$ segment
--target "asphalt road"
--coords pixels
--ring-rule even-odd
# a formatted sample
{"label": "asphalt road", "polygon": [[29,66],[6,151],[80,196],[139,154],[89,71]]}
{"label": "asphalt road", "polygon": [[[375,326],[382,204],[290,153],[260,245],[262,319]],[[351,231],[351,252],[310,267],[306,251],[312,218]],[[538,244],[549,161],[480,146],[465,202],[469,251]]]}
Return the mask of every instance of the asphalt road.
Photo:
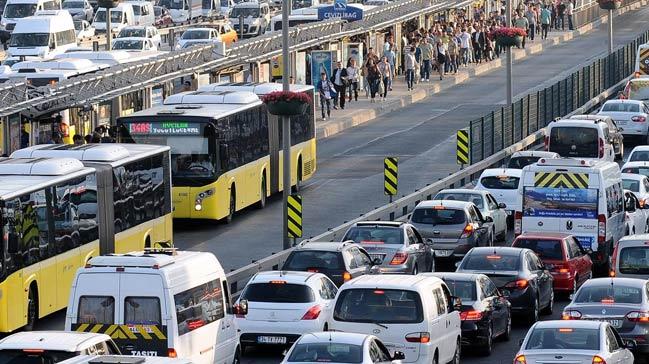
{"label": "asphalt road", "polygon": [[[468,126],[468,121],[491,110],[505,99],[505,70],[501,69],[474,79],[398,111],[382,116],[367,124],[346,131],[318,142],[318,169],[315,176],[307,182],[301,193],[304,201],[303,217],[305,237],[314,236],[387,202],[383,192],[382,160],[386,155],[399,157],[399,194],[407,194],[459,169],[454,160],[455,130]],[[231,225],[206,222],[175,223],[174,245],[182,249],[209,251],[214,252],[227,270],[240,267],[281,249],[282,213],[281,196],[273,196],[264,210],[248,209],[238,214]],[[531,89],[555,82],[584,62],[606,51],[607,29],[603,26],[593,32],[569,42],[554,46],[514,64],[514,94],[522,94]],[[646,21],[649,7],[616,18],[615,43],[621,46],[649,27]]]}

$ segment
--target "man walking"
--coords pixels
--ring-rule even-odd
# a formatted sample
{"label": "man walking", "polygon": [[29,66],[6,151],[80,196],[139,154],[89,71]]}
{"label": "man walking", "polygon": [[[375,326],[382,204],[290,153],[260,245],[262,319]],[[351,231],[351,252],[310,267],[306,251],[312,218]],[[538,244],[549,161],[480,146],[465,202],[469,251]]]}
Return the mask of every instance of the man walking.
{"label": "man walking", "polygon": [[532,6],[529,6],[526,12],[525,11],[525,16],[527,19],[529,26],[528,34],[530,41],[534,41],[536,31],[537,17],[536,11],[534,10]]}
{"label": "man walking", "polygon": [[460,58],[461,62],[465,67],[468,66],[468,60],[471,35],[468,33],[466,28],[463,28],[461,33],[459,37],[460,41]]}
{"label": "man walking", "polygon": [[574,6],[571,0],[566,1],[565,9],[565,13],[567,17],[569,30],[574,30],[573,25],[573,16]]}
{"label": "man walking", "polygon": [[[514,26],[517,28],[525,30],[527,33],[529,30],[529,23],[526,17],[524,16],[523,16],[522,12],[519,12],[518,16],[514,21]],[[527,35],[526,35],[524,37],[523,35],[522,45],[523,50],[525,48]]]}
{"label": "man walking", "polygon": [[338,102],[340,102],[340,108],[344,110],[345,102],[345,91],[347,87],[347,69],[343,68],[341,63],[339,60],[336,64],[336,68],[333,73],[331,79],[333,80],[334,88],[336,93],[333,99],[334,109],[337,109]]}
{"label": "man walking", "polygon": [[420,46],[422,60],[421,81],[429,82],[431,69],[431,61],[433,57],[433,49],[432,45],[428,43],[427,37],[423,37]]}
{"label": "man walking", "polygon": [[414,84],[413,86],[415,75],[415,71],[417,66],[417,61],[415,55],[415,49],[413,46],[405,56],[404,62],[406,73],[406,79],[408,90],[409,91],[413,90]]}
{"label": "man walking", "polygon": [[548,8],[548,6],[544,5],[541,11],[540,17],[541,27],[542,27],[541,32],[542,39],[547,39],[548,33],[550,27],[551,21],[551,12]]}

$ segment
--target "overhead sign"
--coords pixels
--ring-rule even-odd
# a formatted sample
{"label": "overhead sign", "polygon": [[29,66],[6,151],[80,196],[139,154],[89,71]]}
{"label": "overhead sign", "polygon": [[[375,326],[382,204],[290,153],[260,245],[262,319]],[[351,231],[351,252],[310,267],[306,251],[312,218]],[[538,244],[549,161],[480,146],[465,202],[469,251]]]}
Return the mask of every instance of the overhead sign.
{"label": "overhead sign", "polygon": [[165,135],[201,135],[200,123],[178,122],[162,122],[158,123],[144,122],[129,123],[129,130],[130,134],[142,134]]}
{"label": "overhead sign", "polygon": [[363,15],[363,10],[360,8],[352,6],[347,6],[346,1],[343,3],[337,1],[334,5],[322,7],[318,8],[318,20],[336,19],[340,19],[350,21],[357,21],[362,19]]}
{"label": "overhead sign", "polygon": [[334,4],[334,8],[337,10],[346,10],[347,6],[347,1],[345,0],[335,0]]}

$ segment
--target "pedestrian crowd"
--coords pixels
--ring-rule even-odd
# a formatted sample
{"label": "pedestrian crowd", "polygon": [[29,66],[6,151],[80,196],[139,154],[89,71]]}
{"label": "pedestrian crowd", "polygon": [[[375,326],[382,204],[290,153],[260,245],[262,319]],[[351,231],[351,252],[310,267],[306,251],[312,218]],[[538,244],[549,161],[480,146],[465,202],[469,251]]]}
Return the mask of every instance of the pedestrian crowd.
{"label": "pedestrian crowd", "polygon": [[[475,8],[471,18],[461,11],[448,20],[437,20],[428,29],[404,26],[401,42],[401,53],[397,53],[394,34],[386,33],[382,49],[376,50],[371,47],[364,47],[363,64],[359,65],[355,59],[350,57],[345,63],[339,61],[334,64],[332,74],[321,73],[320,80],[316,86],[319,96],[323,121],[330,117],[332,109],[344,109],[347,104],[358,100],[359,91],[364,91],[371,103],[384,100],[392,89],[392,82],[398,74],[404,75],[409,91],[413,90],[416,83],[429,82],[431,78],[439,77],[442,81],[447,74],[456,74],[460,68],[492,61],[508,50],[497,43],[493,32],[500,27],[511,26],[525,30],[527,35],[523,39],[519,48],[525,48],[527,43],[537,38],[546,39],[550,30],[573,30],[573,14],[575,7],[574,0],[529,0],[519,3],[512,11],[512,23],[507,25],[504,7],[489,13],[479,7]],[[397,70],[397,56],[401,61]]]}

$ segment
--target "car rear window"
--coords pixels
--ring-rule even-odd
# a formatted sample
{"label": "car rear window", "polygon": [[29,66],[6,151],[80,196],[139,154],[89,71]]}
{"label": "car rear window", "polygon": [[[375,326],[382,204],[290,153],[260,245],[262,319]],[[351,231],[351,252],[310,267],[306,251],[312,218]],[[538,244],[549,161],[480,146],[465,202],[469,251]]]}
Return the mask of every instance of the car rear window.
{"label": "car rear window", "polygon": [[80,324],[111,324],[115,323],[114,317],[115,307],[115,299],[111,296],[81,296],[79,300],[77,323]]}
{"label": "car rear window", "polygon": [[74,352],[56,351],[49,350],[41,353],[28,353],[21,350],[0,350],[0,364],[53,364],[78,356],[78,353]]}
{"label": "car rear window", "polygon": [[414,223],[438,225],[454,225],[465,224],[466,220],[466,212],[462,209],[454,209],[446,208],[442,209],[428,208],[416,208],[410,220]]}
{"label": "car rear window", "polygon": [[563,157],[573,157],[598,158],[598,130],[594,127],[577,127],[573,126],[567,127],[556,126],[551,128],[550,138],[549,151],[557,153]]}
{"label": "car rear window", "polygon": [[513,190],[518,189],[519,182],[519,178],[517,177],[502,175],[504,176],[492,176],[484,177],[480,179],[480,184],[488,189],[492,189]]}
{"label": "car rear window", "polygon": [[640,111],[639,106],[638,104],[628,103],[616,102],[618,103],[612,102],[608,102],[610,103],[607,103],[603,106],[602,111],[607,112],[638,112]]}
{"label": "car rear window", "polygon": [[627,173],[638,174],[643,175],[649,177],[649,167],[625,167],[627,168],[623,168],[622,173]]}
{"label": "car rear window", "polygon": [[530,165],[535,163],[541,158],[539,157],[534,157],[528,156],[530,157],[518,157],[510,159],[508,163],[507,168],[517,169],[521,169],[528,165]]}
{"label": "car rear window", "polygon": [[536,328],[532,333],[526,345],[526,349],[531,350],[592,350],[596,351],[600,349],[599,329],[569,328]]}
{"label": "car rear window", "polygon": [[420,297],[418,293],[410,290],[386,289],[375,288],[377,289],[346,289],[339,293],[334,311],[334,319],[338,321],[366,323],[380,323],[385,324],[394,323],[419,323],[423,321],[423,311]]}
{"label": "car rear window", "polygon": [[554,260],[564,260],[563,252],[560,240],[540,239],[517,239],[513,245],[513,246],[521,248],[527,248],[533,250],[541,259]]}
{"label": "car rear window", "polygon": [[608,282],[607,284],[586,286],[581,288],[578,292],[574,302],[579,303],[588,303],[592,302],[601,303],[617,303],[638,304],[642,302],[642,293],[640,288],[633,287],[616,284],[612,285]]}
{"label": "car rear window", "polygon": [[348,231],[343,240],[352,240],[356,243],[360,244],[369,243],[397,244],[401,245],[404,244],[403,231],[400,227],[356,226],[355,226]]}
{"label": "car rear window", "polygon": [[628,247],[620,249],[619,268],[620,273],[625,274],[649,274],[649,248],[642,246],[638,246],[636,247]]}
{"label": "car rear window", "polygon": [[144,325],[159,325],[162,323],[161,318],[161,312],[160,299],[157,297],[126,297],[124,301],[124,323],[128,325],[135,325],[139,324]]}
{"label": "car rear window", "polygon": [[491,271],[518,271],[520,266],[519,260],[519,255],[510,255],[488,254],[481,254],[471,253],[466,257],[462,264],[462,269],[469,270],[478,270],[482,271],[486,270]]}
{"label": "car rear window", "polygon": [[649,161],[649,151],[635,151],[637,152],[633,152],[629,158],[629,161]]}
{"label": "car rear window", "polygon": [[483,199],[481,195],[476,193],[461,193],[441,192],[435,196],[434,200],[456,200],[460,201],[471,202],[475,205],[481,210],[484,206]]}
{"label": "car rear window", "polygon": [[635,192],[639,192],[639,181],[635,180],[625,179],[622,180],[623,187],[624,189],[629,190]]}
{"label": "car rear window", "polygon": [[340,252],[321,251],[311,250],[306,250],[304,251],[296,251],[292,252],[282,269],[291,271],[304,271],[310,268],[327,269],[345,269],[343,260]]}
{"label": "car rear window", "polygon": [[276,281],[278,282],[264,283],[254,283],[247,286],[241,296],[241,298],[252,302],[285,303],[304,303],[313,302],[315,298],[312,289],[308,286],[299,284],[283,283],[283,281]]}
{"label": "car rear window", "polygon": [[288,362],[324,362],[347,363],[363,363],[363,346],[345,343],[325,342],[323,343],[298,343],[293,349],[287,361]]}
{"label": "car rear window", "polygon": [[476,281],[462,281],[450,279],[444,279],[450,291],[452,296],[460,297],[463,302],[470,301],[474,301],[477,299],[476,286]]}

